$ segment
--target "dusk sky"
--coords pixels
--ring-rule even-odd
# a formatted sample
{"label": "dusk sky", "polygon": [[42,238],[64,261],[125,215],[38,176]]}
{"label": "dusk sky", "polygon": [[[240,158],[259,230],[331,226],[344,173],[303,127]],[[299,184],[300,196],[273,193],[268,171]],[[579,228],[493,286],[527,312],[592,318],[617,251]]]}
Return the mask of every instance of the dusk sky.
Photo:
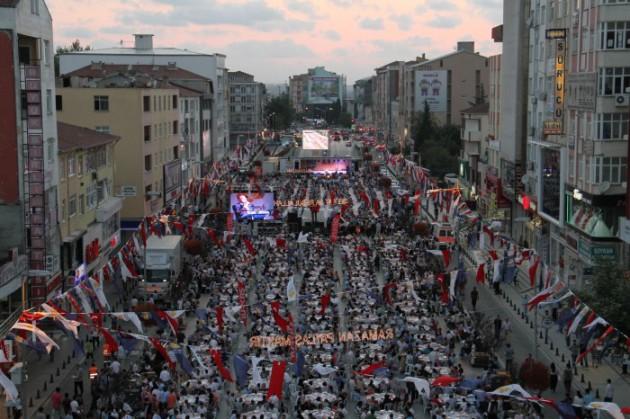
{"label": "dusk sky", "polygon": [[53,19],[56,46],[65,45],[77,39],[96,48],[133,45],[133,33],[155,33],[154,46],[186,48],[198,52],[226,54],[229,70],[241,70],[254,74],[257,80],[268,83],[286,82],[290,75],[302,73],[309,67],[325,65],[327,69],[347,75],[348,83],[374,74],[374,68],[395,60],[410,60],[425,52],[429,59],[453,51],[458,40],[474,40],[477,50],[486,56],[500,52],[500,46],[490,39],[490,29],[502,22],[502,0],[179,0],[47,0]]}

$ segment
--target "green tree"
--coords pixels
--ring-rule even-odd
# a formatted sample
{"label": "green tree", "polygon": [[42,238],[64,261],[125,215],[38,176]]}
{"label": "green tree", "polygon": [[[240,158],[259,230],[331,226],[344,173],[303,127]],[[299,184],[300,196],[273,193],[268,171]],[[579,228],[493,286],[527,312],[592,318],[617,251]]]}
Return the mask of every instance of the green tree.
{"label": "green tree", "polygon": [[59,71],[59,55],[69,52],[86,51],[92,50],[89,45],[83,46],[78,38],[74,40],[69,46],[63,46],[57,47],[54,59],[54,64],[55,74],[57,77],[60,76]]}
{"label": "green tree", "polygon": [[352,125],[352,121],[353,119],[351,114],[347,112],[343,112],[340,116],[338,121],[338,125],[345,128],[350,128]]}
{"label": "green tree", "polygon": [[411,135],[414,145],[413,150],[416,152],[421,152],[422,144],[433,138],[435,133],[435,127],[433,123],[428,103],[425,100],[423,112],[416,112],[412,120]]}
{"label": "green tree", "polygon": [[600,260],[594,269],[594,275],[590,289],[578,292],[579,298],[614,327],[626,334],[630,336],[630,310],[627,309],[627,300],[630,293],[630,281],[624,278],[624,272],[617,266]]}
{"label": "green tree", "polygon": [[286,129],[290,126],[294,119],[295,113],[290,101],[288,94],[282,94],[282,95],[272,98],[267,104],[265,108],[265,117],[267,121],[267,126],[275,130],[281,130]]}

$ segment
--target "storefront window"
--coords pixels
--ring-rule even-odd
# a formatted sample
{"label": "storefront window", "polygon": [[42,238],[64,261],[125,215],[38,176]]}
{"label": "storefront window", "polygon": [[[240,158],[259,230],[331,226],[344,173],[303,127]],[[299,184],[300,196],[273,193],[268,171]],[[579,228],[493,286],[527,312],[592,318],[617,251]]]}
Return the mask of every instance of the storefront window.
{"label": "storefront window", "polygon": [[565,222],[571,226],[592,237],[603,238],[614,238],[618,229],[618,218],[623,215],[623,207],[617,206],[604,206],[592,205],[589,198],[584,197],[581,192],[576,189],[572,193],[567,192],[565,203]]}

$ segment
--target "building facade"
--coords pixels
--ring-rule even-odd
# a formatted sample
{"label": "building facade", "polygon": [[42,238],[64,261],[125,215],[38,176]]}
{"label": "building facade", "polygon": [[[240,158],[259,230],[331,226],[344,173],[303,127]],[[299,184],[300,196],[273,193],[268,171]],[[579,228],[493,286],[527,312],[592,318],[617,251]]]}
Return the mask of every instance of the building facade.
{"label": "building facade", "polygon": [[202,54],[183,49],[153,47],[153,35],[145,34],[135,34],[133,47],[110,48],[68,53],[63,54],[59,57],[60,69],[60,74],[67,74],[95,63],[176,67],[210,80],[207,90],[201,89],[204,93],[202,99],[204,108],[210,113],[209,122],[211,126],[208,137],[202,147],[202,169],[205,174],[211,165],[210,162],[219,160],[226,154],[229,144],[229,114],[228,71],[225,65],[226,56],[222,54]]}
{"label": "building facade", "polygon": [[294,75],[289,78],[289,96],[291,105],[297,114],[301,114],[305,113],[306,99],[308,79],[308,74],[302,74],[300,75]]}
{"label": "building facade", "polygon": [[472,107],[463,111],[460,130],[461,134],[461,144],[459,172],[458,176],[464,198],[470,201],[476,201],[480,193],[483,176],[481,161],[483,161],[487,155],[489,128],[488,116],[489,108],[489,103],[483,103]]}
{"label": "building facade", "polygon": [[0,316],[8,322],[17,318],[23,303],[30,305],[43,302],[53,295],[61,284],[59,253],[60,244],[58,222],[57,193],[58,182],[57,159],[57,131],[54,101],[55,96],[52,18],[44,0],[20,1],[0,1],[0,127],[0,156],[2,160],[0,167],[0,268]]}
{"label": "building facade", "polygon": [[122,230],[135,231],[140,221],[145,217],[154,214],[166,206],[174,206],[183,189],[180,154],[180,134],[179,89],[174,87],[120,87],[109,78],[93,84],[94,87],[63,87],[57,89],[58,119],[63,122],[113,134],[121,138],[116,144],[114,154],[117,172],[113,188],[114,194],[124,196],[123,206],[120,213]]}
{"label": "building facade", "polygon": [[62,238],[61,252],[61,263],[65,286],[71,286],[107,263],[110,255],[121,244],[120,225],[120,211],[122,207],[122,198],[114,196],[115,172],[116,161],[114,157],[114,145],[120,138],[107,133],[59,122],[58,127],[58,159],[60,178],[58,193],[58,200],[60,208],[59,224]]}
{"label": "building facade", "polygon": [[353,116],[357,122],[356,123],[369,125],[373,123],[373,101],[372,92],[373,88],[372,86],[375,78],[373,76],[362,79],[356,81],[353,86],[354,98],[354,107]]}
{"label": "building facade", "polygon": [[401,121],[400,116],[403,79],[402,81],[404,61],[396,61],[375,69],[376,73],[373,89],[374,89],[374,120],[378,136],[386,141],[387,144],[394,143],[398,143],[399,125]]}
{"label": "building facade", "polygon": [[230,103],[229,114],[230,112],[230,137],[231,147],[233,148],[240,144],[245,144],[248,139],[257,137],[265,127],[264,122],[264,108],[266,101],[266,91],[265,84],[254,81],[254,76],[241,71],[228,72]]}
{"label": "building facade", "polygon": [[326,119],[327,113],[337,103],[339,103],[340,110],[344,105],[346,97],[346,80],[345,76],[327,70],[322,66],[312,68],[308,69],[307,73],[299,75],[291,76],[289,80],[289,94],[292,106],[297,113],[304,113],[311,117],[316,118]]}

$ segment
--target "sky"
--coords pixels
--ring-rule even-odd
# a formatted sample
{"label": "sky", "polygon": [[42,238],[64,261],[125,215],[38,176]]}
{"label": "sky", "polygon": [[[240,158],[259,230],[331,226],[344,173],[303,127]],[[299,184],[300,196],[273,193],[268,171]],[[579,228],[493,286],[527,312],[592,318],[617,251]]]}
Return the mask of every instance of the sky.
{"label": "sky", "polygon": [[55,46],[68,45],[76,39],[95,48],[118,46],[133,46],[133,33],[154,33],[154,46],[185,48],[196,52],[226,54],[226,65],[231,70],[241,70],[254,75],[256,80],[267,83],[287,83],[289,75],[305,73],[308,68],[323,65],[329,70],[346,75],[349,85],[358,79],[373,75],[375,68],[397,60],[412,60],[423,53],[430,59],[454,51],[457,41],[475,41],[476,50],[485,56],[500,53],[501,44],[494,43],[490,37],[491,28],[502,23],[502,0],[46,0],[53,17]]}

